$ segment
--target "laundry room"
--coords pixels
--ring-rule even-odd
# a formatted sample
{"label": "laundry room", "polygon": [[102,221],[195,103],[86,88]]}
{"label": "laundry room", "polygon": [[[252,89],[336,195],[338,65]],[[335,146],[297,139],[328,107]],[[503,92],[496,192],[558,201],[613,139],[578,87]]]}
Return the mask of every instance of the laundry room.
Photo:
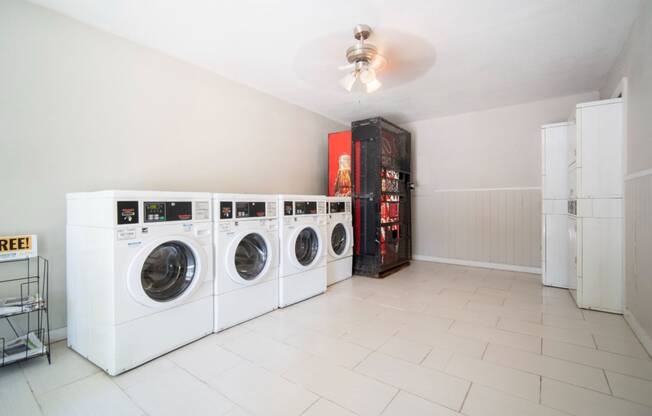
{"label": "laundry room", "polygon": [[652,0],[407,0],[402,2],[200,1],[0,0],[0,216],[0,416],[31,415],[466,415],[652,415],[652,116]]}

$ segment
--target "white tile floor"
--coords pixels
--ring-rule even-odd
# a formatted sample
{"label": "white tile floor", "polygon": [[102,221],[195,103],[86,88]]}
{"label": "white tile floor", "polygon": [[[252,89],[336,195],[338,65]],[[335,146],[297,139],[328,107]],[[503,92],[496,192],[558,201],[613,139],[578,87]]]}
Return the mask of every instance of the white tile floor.
{"label": "white tile floor", "polygon": [[61,343],[54,344],[52,366],[41,360],[0,369],[0,415],[181,415],[200,414],[223,415],[456,415],[652,415],[652,361],[621,316],[578,310],[565,290],[541,287],[538,276],[430,263],[415,262],[408,268],[383,280],[358,277],[332,286],[327,294],[272,313],[187,346],[118,377],[109,377]]}

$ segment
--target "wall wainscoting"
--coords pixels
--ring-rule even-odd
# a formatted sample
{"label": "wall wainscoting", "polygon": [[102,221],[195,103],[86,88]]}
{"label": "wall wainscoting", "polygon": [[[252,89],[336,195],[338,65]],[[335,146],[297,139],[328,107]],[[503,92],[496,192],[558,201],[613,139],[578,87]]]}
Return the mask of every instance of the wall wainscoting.
{"label": "wall wainscoting", "polygon": [[541,189],[537,187],[519,188],[459,189],[422,191],[418,189],[413,198],[413,251],[415,259],[430,259],[436,261],[470,265],[535,273],[540,273],[541,261],[541,210],[542,206]]}
{"label": "wall wainscoting", "polygon": [[67,327],[63,327],[61,328],[51,329],[50,332],[50,341],[52,342],[56,342],[61,341],[67,339]]}
{"label": "wall wainscoting", "polygon": [[650,301],[652,294],[652,240],[652,168],[626,176],[625,191],[625,318],[628,322],[648,352],[652,355],[652,305]]}

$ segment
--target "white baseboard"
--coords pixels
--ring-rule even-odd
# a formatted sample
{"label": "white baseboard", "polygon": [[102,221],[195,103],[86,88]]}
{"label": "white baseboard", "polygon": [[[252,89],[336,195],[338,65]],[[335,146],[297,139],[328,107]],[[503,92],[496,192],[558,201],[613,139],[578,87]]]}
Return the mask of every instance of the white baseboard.
{"label": "white baseboard", "polygon": [[449,258],[425,256],[416,254],[411,257],[415,260],[452,264],[472,267],[476,267],[501,270],[520,272],[536,274],[541,274],[541,268],[497,263],[493,263],[469,260]]}
{"label": "white baseboard", "polygon": [[59,328],[51,330],[50,331],[50,341],[53,342],[61,341],[66,339],[67,337],[67,327],[61,327],[63,328]]}
{"label": "white baseboard", "polygon": [[652,337],[645,330],[636,319],[634,315],[625,307],[624,313],[624,317],[643,346],[646,350],[651,357],[652,355]]}

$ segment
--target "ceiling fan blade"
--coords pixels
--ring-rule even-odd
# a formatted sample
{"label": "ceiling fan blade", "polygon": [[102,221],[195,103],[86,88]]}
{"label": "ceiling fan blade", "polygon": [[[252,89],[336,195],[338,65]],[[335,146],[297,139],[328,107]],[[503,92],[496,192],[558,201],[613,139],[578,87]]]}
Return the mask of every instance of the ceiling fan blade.
{"label": "ceiling fan blade", "polygon": [[355,69],[355,63],[350,63],[348,64],[339,66],[338,69],[339,70],[351,70]]}
{"label": "ceiling fan blade", "polygon": [[370,63],[370,67],[375,70],[377,70],[381,69],[385,67],[387,63],[387,59],[384,56],[380,55],[376,55],[372,60]]}
{"label": "ceiling fan blade", "polygon": [[357,78],[356,77],[353,73],[349,73],[343,77],[340,81],[340,85],[350,93],[352,89],[355,82]]}

